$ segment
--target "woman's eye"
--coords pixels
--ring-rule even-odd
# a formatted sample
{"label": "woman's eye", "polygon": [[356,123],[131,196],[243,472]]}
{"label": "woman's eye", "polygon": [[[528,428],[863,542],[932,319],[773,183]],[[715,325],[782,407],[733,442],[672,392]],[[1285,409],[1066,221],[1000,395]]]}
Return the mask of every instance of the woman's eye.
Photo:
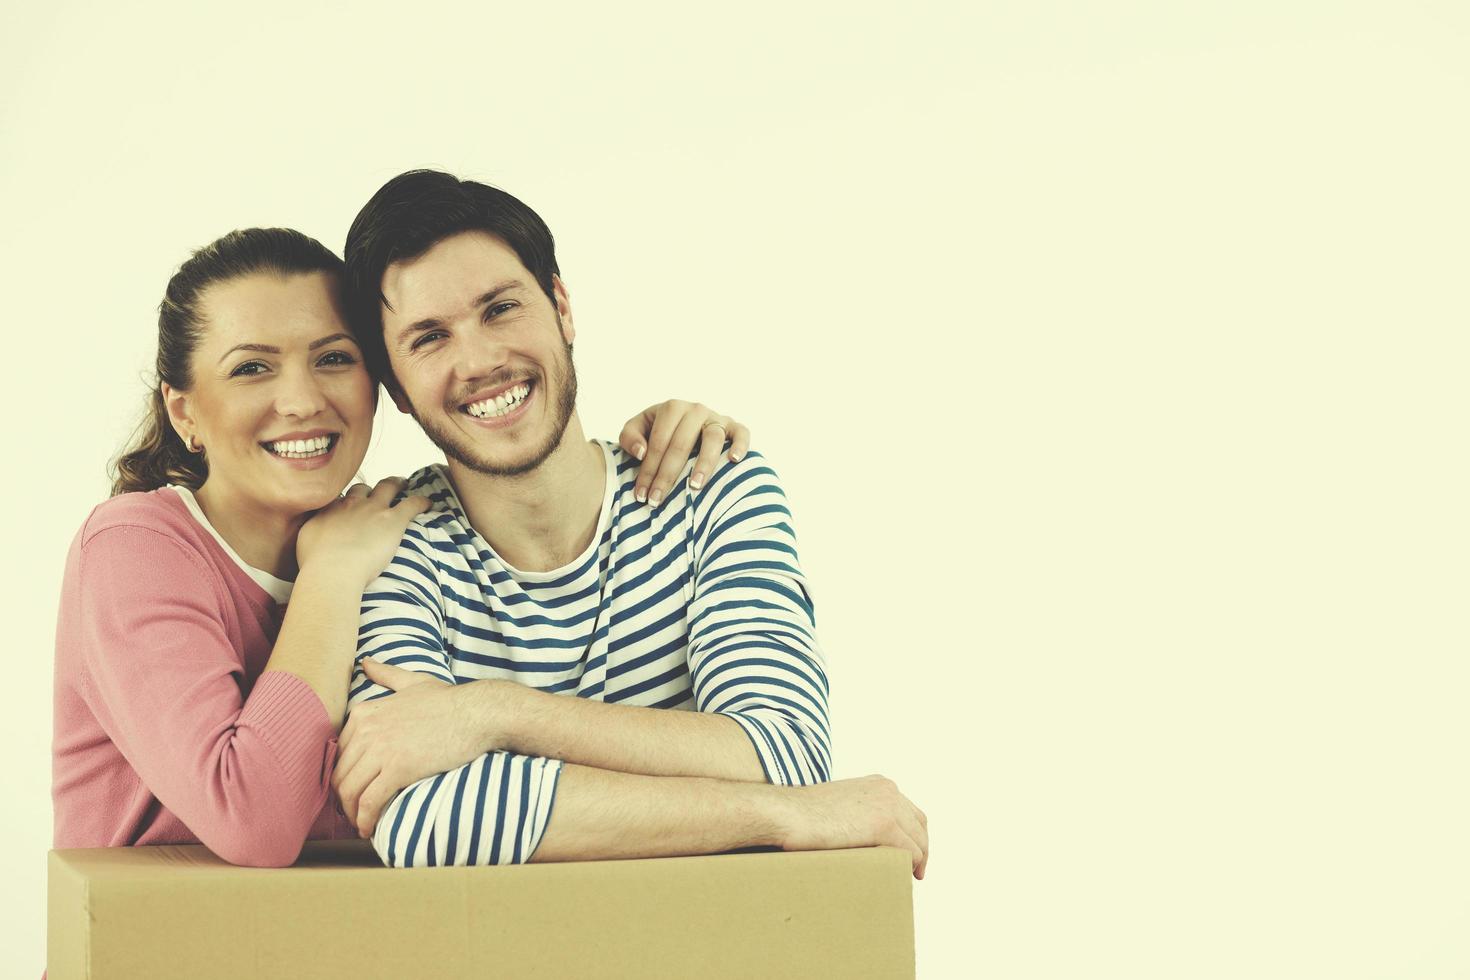
{"label": "woman's eye", "polygon": [[319,359],[317,363],[318,366],[349,366],[357,363],[357,359],[345,351],[338,350],[328,352]]}
{"label": "woman's eye", "polygon": [[447,336],[446,332],[439,330],[431,330],[423,333],[412,343],[410,349],[415,350],[430,342]]}
{"label": "woman's eye", "polygon": [[266,370],[265,365],[257,361],[249,361],[239,365],[231,372],[230,377],[254,376]]}

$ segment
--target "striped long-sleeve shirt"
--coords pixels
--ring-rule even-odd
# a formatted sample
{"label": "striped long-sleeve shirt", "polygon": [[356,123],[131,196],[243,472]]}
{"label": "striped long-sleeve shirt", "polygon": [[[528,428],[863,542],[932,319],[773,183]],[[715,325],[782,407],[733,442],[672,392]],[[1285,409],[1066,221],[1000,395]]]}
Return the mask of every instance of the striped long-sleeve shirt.
{"label": "striped long-sleeve shirt", "polygon": [[[799,566],[790,513],[774,471],[754,452],[738,463],[723,462],[700,492],[687,488],[688,464],[661,507],[645,506],[632,497],[637,461],[612,444],[600,443],[606,456],[606,487],[597,531],[585,552],[562,569],[529,573],[506,565],[472,527],[441,465],[415,472],[407,492],[430,496],[434,508],[411,524],[394,559],[363,597],[358,660],[365,656],[457,684],[490,678],[511,679],[540,690],[628,705],[719,712],[744,727],[770,783],[801,786],[831,778],[827,680],[808,587]],[[550,820],[561,764],[558,760],[497,751],[407,787],[384,810],[373,838],[382,860],[393,866],[516,863],[530,860]],[[367,680],[358,665],[348,707],[392,693]]]}

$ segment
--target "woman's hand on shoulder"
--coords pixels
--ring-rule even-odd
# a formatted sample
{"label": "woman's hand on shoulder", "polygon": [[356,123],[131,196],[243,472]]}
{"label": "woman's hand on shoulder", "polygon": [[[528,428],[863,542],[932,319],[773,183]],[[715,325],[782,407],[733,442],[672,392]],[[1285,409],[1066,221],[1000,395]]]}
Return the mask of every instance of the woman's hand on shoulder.
{"label": "woman's hand on shoulder", "polygon": [[674,399],[651,406],[629,420],[622,429],[619,442],[622,448],[642,461],[634,487],[635,499],[660,504],[672,488],[697,442],[700,449],[688,482],[692,490],[699,490],[712,473],[727,442],[730,446],[728,456],[731,461],[739,461],[749,449],[750,432],[746,426],[701,404]]}
{"label": "woman's hand on shoulder", "polygon": [[299,568],[304,571],[308,566],[331,569],[334,575],[350,581],[360,580],[363,589],[379,574],[392,558],[409,524],[416,517],[429,509],[430,501],[424,496],[408,496],[394,504],[394,499],[407,482],[397,476],[381,480],[370,490],[366,484],[354,484],[340,498],[319,511],[302,526],[297,538],[296,551]]}

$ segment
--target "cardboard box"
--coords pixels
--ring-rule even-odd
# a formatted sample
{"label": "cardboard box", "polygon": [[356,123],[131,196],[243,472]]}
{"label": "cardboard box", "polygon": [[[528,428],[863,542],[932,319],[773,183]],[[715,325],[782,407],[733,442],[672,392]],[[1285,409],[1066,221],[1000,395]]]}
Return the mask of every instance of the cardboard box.
{"label": "cardboard box", "polygon": [[349,978],[651,978],[894,978],[914,976],[912,883],[908,854],[892,847],[797,853],[764,852],[695,857],[497,867],[394,869],[383,868],[365,841],[310,842],[296,865],[283,870],[230,867],[200,845],[51,851],[49,862],[48,957],[50,980]]}

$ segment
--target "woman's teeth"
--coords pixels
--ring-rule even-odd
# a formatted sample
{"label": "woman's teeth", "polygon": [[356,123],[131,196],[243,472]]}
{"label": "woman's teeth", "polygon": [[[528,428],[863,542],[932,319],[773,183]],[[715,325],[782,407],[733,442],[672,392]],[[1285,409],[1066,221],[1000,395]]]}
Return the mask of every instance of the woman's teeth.
{"label": "woman's teeth", "polygon": [[273,454],[286,458],[308,458],[323,455],[330,449],[333,437],[329,436],[323,436],[305,440],[285,440],[263,444]]}
{"label": "woman's teeth", "polygon": [[486,399],[466,406],[466,411],[473,416],[483,419],[499,417],[509,413],[519,406],[529,393],[530,387],[528,383],[522,383],[493,398]]}

